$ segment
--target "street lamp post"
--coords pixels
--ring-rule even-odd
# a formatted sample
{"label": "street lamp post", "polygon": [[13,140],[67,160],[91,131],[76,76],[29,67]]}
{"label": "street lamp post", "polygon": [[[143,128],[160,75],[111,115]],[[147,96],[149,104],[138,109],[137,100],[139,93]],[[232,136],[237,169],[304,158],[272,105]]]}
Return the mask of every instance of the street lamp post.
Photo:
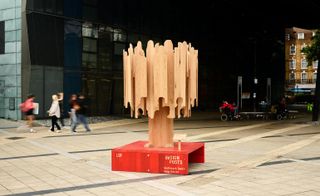
{"label": "street lamp post", "polygon": [[253,111],[256,112],[256,97],[257,97],[256,93],[258,81],[258,80],[255,76],[254,81],[253,96]]}
{"label": "street lamp post", "polygon": [[254,59],[253,65],[254,70],[253,71],[254,79],[253,83],[254,81],[253,94],[253,111],[256,112],[256,99],[257,95],[256,95],[258,80],[256,76],[256,64],[257,60],[256,49],[257,42],[256,39],[253,39],[253,45],[254,43],[253,48],[254,46],[253,51],[254,55],[253,53]]}

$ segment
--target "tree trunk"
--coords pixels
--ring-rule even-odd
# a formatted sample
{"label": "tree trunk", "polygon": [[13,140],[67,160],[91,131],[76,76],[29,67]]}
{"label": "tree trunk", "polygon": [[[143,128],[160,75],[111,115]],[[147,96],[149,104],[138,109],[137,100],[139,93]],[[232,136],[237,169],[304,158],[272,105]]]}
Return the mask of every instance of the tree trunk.
{"label": "tree trunk", "polygon": [[[320,70],[318,69],[317,74],[315,90],[315,93],[313,102],[313,106],[312,121],[318,121],[319,111],[319,107],[320,91]],[[318,62],[318,67],[319,69],[319,60]]]}
{"label": "tree trunk", "polygon": [[149,143],[147,143],[145,147],[173,147],[173,120],[174,119],[166,117],[169,115],[169,107],[160,107],[158,111],[155,112],[154,119],[149,118],[149,123],[148,121],[149,129]]}

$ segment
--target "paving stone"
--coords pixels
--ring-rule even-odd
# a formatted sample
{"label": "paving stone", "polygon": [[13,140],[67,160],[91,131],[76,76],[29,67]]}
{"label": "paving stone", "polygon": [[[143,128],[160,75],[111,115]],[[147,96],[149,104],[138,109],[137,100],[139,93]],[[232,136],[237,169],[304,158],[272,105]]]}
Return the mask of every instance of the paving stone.
{"label": "paving stone", "polygon": [[[320,181],[320,161],[314,158],[320,156],[318,151],[320,142],[316,140],[280,156],[266,157],[270,151],[275,151],[300,141],[306,141],[318,134],[319,126],[312,126],[286,131],[281,131],[281,137],[270,137],[260,138],[262,134],[269,132],[299,125],[297,122],[308,122],[312,118],[307,115],[294,120],[278,121],[267,121],[274,124],[246,130],[246,126],[262,123],[258,121],[221,122],[207,118],[208,113],[196,114],[196,118],[191,121],[185,120],[179,120],[175,121],[176,132],[183,133],[208,141],[204,144],[214,148],[206,151],[205,164],[194,164],[190,166],[191,175],[173,175],[126,172],[117,172],[111,171],[111,149],[138,140],[147,140],[147,122],[143,119],[98,118],[91,121],[92,132],[88,134],[80,127],[78,134],[70,134],[68,129],[60,133],[49,133],[46,128],[38,121],[37,133],[33,134],[17,130],[8,126],[18,127],[25,122],[10,122],[5,126],[1,123],[0,130],[0,195],[19,193],[50,195],[107,195],[158,195],[276,195],[320,195],[319,185]],[[259,159],[272,164],[257,167],[244,164],[252,160]],[[25,137],[18,140],[8,140],[7,137]],[[243,127],[242,131],[235,131],[227,132],[237,127]],[[223,134],[209,135],[224,130]],[[8,122],[2,119],[0,123]],[[162,178],[154,178],[158,175]],[[200,137],[207,135],[204,139]]]}

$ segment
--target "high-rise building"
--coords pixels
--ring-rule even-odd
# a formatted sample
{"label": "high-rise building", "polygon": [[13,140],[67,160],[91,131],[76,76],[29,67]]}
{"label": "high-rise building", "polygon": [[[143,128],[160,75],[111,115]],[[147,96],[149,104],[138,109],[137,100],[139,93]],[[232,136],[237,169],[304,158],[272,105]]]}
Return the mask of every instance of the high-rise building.
{"label": "high-rise building", "polygon": [[317,73],[317,67],[318,63],[316,61],[309,65],[305,54],[301,50],[305,47],[311,45],[311,40],[314,34],[315,34],[315,30],[310,30],[294,27],[290,28],[285,28],[285,72],[286,84],[285,89],[286,93],[290,95],[301,94],[313,94],[315,89],[315,84]]}
{"label": "high-rise building", "polygon": [[[122,51],[127,48],[129,43],[135,44],[140,40],[145,47],[149,39],[159,43],[169,38],[174,41],[181,41],[180,36],[184,31],[183,27],[186,22],[175,17],[179,12],[167,4],[148,1],[133,1],[119,0],[115,1],[93,0],[0,0],[0,118],[21,119],[19,104],[31,93],[36,96],[35,102],[39,102],[39,113],[38,118],[47,117],[47,111],[50,107],[52,94],[64,91],[64,110],[66,114],[69,109],[68,100],[72,93],[83,93],[90,101],[90,115],[97,115],[120,114],[125,112],[123,106]],[[155,7],[163,13],[160,18],[154,9]],[[146,15],[150,17],[142,17]]]}

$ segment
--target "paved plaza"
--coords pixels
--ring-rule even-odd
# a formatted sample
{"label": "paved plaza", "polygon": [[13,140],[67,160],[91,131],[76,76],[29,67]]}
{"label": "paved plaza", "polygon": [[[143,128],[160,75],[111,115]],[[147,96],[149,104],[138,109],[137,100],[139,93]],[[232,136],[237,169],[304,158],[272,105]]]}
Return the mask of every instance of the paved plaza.
{"label": "paved plaza", "polygon": [[86,133],[81,124],[77,130],[77,134],[72,134],[68,128],[59,133],[48,132],[49,127],[43,126],[35,127],[36,133],[29,133],[23,122],[16,122],[0,119],[0,195],[132,195],[151,195],[155,196],[170,195],[242,195],[254,196],[259,195],[265,196],[274,195],[320,195],[320,127],[310,122],[311,118],[310,114],[299,114],[296,119],[278,121],[274,120],[246,120],[226,122],[221,122],[216,114],[205,112],[195,112],[190,119],[175,120],[175,133],[182,133],[187,134],[186,142],[201,141],[205,143],[205,164],[189,164],[189,175],[174,175],[111,171],[111,149],[139,140],[148,140],[148,126],[146,118],[138,119],[120,119],[97,123],[89,125],[93,132]]}

